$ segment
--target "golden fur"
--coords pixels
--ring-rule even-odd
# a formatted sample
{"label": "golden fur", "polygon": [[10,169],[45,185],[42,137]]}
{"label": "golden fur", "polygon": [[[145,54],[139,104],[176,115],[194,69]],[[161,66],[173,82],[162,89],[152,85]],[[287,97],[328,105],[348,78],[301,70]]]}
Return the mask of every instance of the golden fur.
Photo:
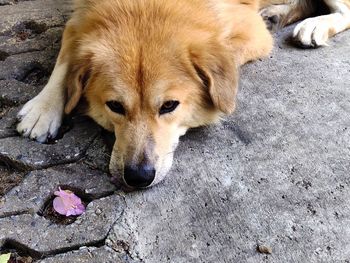
{"label": "golden fur", "polygon": [[[87,114],[106,129],[115,133],[117,138],[112,153],[109,170],[125,184],[124,171],[126,167],[138,167],[142,165],[155,168],[156,174],[152,184],[159,182],[169,170],[179,137],[189,128],[213,123],[223,115],[234,111],[239,66],[249,61],[267,56],[272,48],[273,42],[264,22],[259,13],[259,1],[255,0],[113,0],[75,0],[75,10],[64,31],[62,46],[55,69],[45,89],[21,110],[22,121],[17,129],[25,135],[43,142],[49,134],[55,135],[56,130],[45,126],[50,116],[61,116],[64,110],[67,115],[75,108],[82,96],[86,98],[88,105]],[[176,101],[180,103],[174,111],[166,114],[160,114],[160,109],[168,101]],[[120,103],[125,111],[121,114],[113,111],[105,104],[112,101]],[[292,1],[262,1],[262,7],[268,7],[272,4],[285,4]],[[58,97],[54,102],[47,103],[47,96]],[[36,124],[28,131],[28,127],[37,117]],[[48,113],[36,117],[38,112],[44,110]],[[59,127],[60,121],[58,117],[54,124]]]}

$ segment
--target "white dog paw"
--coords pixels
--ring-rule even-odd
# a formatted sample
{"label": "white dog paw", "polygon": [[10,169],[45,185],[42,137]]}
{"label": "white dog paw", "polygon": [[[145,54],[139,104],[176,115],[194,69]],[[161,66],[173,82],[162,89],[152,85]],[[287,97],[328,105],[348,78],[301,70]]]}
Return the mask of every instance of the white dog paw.
{"label": "white dog paw", "polygon": [[17,126],[17,131],[25,137],[28,137],[39,142],[43,143],[47,141],[48,139],[53,138],[57,135],[59,127],[60,127],[63,115],[63,102],[54,102],[44,96],[39,94],[39,95],[25,104],[16,117],[20,120]]}
{"label": "white dog paw", "polygon": [[281,4],[283,5],[273,5],[263,9],[259,12],[265,22],[266,25],[269,30],[273,31],[277,31],[281,26],[281,22],[286,15],[287,15],[290,10],[290,5],[285,5]]}
{"label": "white dog paw", "polygon": [[327,46],[327,42],[331,28],[331,25],[328,20],[322,17],[316,17],[314,18],[309,18],[299,23],[295,28],[293,34],[294,39],[300,44],[304,47],[314,47]]}

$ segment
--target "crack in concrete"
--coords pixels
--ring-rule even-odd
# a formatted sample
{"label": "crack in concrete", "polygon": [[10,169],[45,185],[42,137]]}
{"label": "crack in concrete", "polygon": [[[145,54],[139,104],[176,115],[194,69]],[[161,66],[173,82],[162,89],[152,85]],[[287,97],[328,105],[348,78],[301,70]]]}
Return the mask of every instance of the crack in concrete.
{"label": "crack in concrete", "polygon": [[[53,168],[62,165],[69,164],[73,164],[78,162],[84,158],[88,149],[93,143],[98,136],[100,134],[96,134],[91,140],[87,146],[82,149],[81,154],[80,154],[76,157],[69,160],[65,160],[59,161],[53,164],[44,165],[39,167],[33,167],[29,165],[22,163],[14,161],[9,157],[8,157],[6,152],[0,152],[0,163],[4,163],[6,166],[18,171],[18,172],[22,172],[37,171],[44,170],[49,168]],[[7,136],[9,137],[1,138],[2,139],[14,137],[18,137],[16,136]]]}
{"label": "crack in concrete", "polygon": [[[22,23],[30,22],[30,19],[29,21],[25,21],[20,24],[18,24],[14,25],[11,29],[4,31],[1,34],[0,32],[0,37],[14,37],[20,32],[21,26],[24,24]],[[35,37],[30,38],[32,39],[43,34],[49,30],[52,29],[59,28],[63,28],[64,26],[64,24],[58,23],[59,24],[55,24],[48,26],[45,24],[46,26],[45,31],[37,33],[33,32],[33,34]],[[33,30],[30,28],[24,28],[27,30]]]}
{"label": "crack in concrete", "polygon": [[43,256],[39,259],[48,259],[53,258],[57,256],[64,255],[70,252],[76,252],[80,251],[81,248],[88,248],[86,249],[93,248],[100,248],[104,246],[105,246],[105,241],[107,237],[103,240],[103,241],[98,243],[94,245],[83,245],[77,248],[73,248],[66,251],[57,253],[56,254],[52,254],[45,256]]}
{"label": "crack in concrete", "polygon": [[1,250],[7,250],[12,249],[16,250],[16,251],[29,256],[36,260],[44,259],[46,258],[55,256],[78,250],[83,247],[101,247],[105,245],[105,241],[107,237],[108,236],[104,236],[104,237],[96,241],[88,242],[73,246],[69,247],[66,247],[50,251],[39,252],[39,251],[34,250],[23,244],[12,239],[7,239],[3,242],[3,246],[1,246]]}
{"label": "crack in concrete", "polygon": [[[117,243],[109,239],[107,242],[107,239],[111,230],[114,229],[115,225],[120,222],[118,221],[123,218],[125,211],[128,207],[126,200],[125,194],[126,194],[123,190],[119,190],[118,195],[123,199],[125,206],[125,207],[119,218],[115,221],[111,227],[110,231],[109,231],[106,239],[106,243],[105,245],[110,248],[117,253],[122,253],[122,251],[127,255],[133,260],[139,262],[144,262],[143,258],[139,256],[141,254],[137,251],[134,252],[136,253],[132,253],[130,244],[126,241],[122,240],[117,240]],[[130,225],[128,225],[128,231],[131,232],[137,232],[136,228],[132,230]]]}
{"label": "crack in concrete", "polygon": [[[93,241],[87,242],[83,242],[80,244],[47,251],[42,251],[42,252],[32,249],[26,245],[19,242],[13,239],[6,238],[0,242],[1,246],[0,247],[0,251],[11,249],[13,249],[19,252],[29,256],[36,260],[39,260],[53,257],[80,250],[83,246],[88,248],[90,247],[99,248],[105,246],[109,246],[105,243],[109,235],[117,221],[122,217],[127,206],[126,201],[124,196],[118,193],[113,192],[91,200],[93,201],[97,200],[111,196],[115,194],[121,197],[122,199],[124,209],[118,218],[116,218],[109,228],[106,234],[100,239]],[[134,259],[128,251],[124,251],[130,258]],[[32,213],[21,212],[23,213],[18,213],[18,215],[27,214],[34,214]],[[6,216],[4,217],[0,217],[0,219],[8,217],[10,216]]]}
{"label": "crack in concrete", "polygon": [[0,6],[3,6],[16,5],[20,3],[26,1],[24,2],[34,1],[36,0],[15,0],[13,1],[6,2],[4,3],[0,3]]}
{"label": "crack in concrete", "polygon": [[[127,255],[133,260],[139,262],[144,262],[144,260],[139,256],[139,252],[135,252],[136,256],[135,256],[131,253],[129,244],[121,240],[118,240],[116,245],[119,247],[121,247],[123,252]],[[123,253],[119,250],[114,248],[112,244],[111,246],[107,241],[105,245],[110,248],[117,253]],[[106,240],[108,238],[107,236]],[[119,242],[121,243],[118,243]]]}
{"label": "crack in concrete", "polygon": [[[18,163],[13,161],[3,153],[0,152],[0,163],[2,162],[8,165],[13,169],[18,170],[16,171],[22,172],[37,171],[44,170],[49,168],[53,168],[57,166],[68,164],[72,164],[76,163],[82,159],[83,158],[83,154],[80,155],[76,158],[72,158],[71,160],[67,160],[59,161],[54,164],[43,165],[43,166],[37,168],[32,166],[21,163]],[[6,138],[17,137],[15,136],[8,136],[10,137],[6,137]]]}
{"label": "crack in concrete", "polygon": [[3,139],[9,138],[18,137],[18,136],[19,135],[14,133],[9,135],[3,136],[0,135],[0,140]]}
{"label": "crack in concrete", "polygon": [[27,53],[38,52],[46,51],[49,48],[36,49],[32,48],[34,49],[29,49],[25,51],[11,53],[11,52],[6,53],[10,56],[7,56],[6,59],[14,55],[29,54]]}
{"label": "crack in concrete", "polygon": [[[88,199],[89,203],[95,201],[108,197],[109,197],[115,194],[115,191],[108,191],[107,193],[101,194],[97,196],[92,194],[88,194],[84,193],[86,199]],[[20,211],[5,213],[3,214],[5,215],[0,215],[0,219],[9,218],[7,217],[22,215],[32,215],[36,213],[32,210],[34,209],[32,208],[29,209]],[[42,207],[37,214],[42,217],[43,216],[41,213]],[[126,204],[125,199],[124,197],[118,194],[118,195],[122,197],[125,204]],[[1,205],[1,200],[3,199],[0,199],[0,207]],[[48,197],[48,199],[49,201],[51,197]],[[107,232],[109,233],[111,229]],[[43,202],[46,203],[47,201]],[[114,221],[113,226],[115,223]],[[123,212],[122,215],[124,212],[123,210]]]}
{"label": "crack in concrete", "polygon": [[0,219],[9,218],[7,217],[17,216],[29,214],[33,214],[32,213],[30,210],[30,209],[28,210],[18,211],[11,213],[4,213],[4,215],[0,215]]}

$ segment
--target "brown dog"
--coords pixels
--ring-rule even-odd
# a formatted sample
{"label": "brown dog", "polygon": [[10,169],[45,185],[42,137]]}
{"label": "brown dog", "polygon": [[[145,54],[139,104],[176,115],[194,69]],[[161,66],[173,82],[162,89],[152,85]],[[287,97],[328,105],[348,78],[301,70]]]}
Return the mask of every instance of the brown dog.
{"label": "brown dog", "polygon": [[[162,180],[171,166],[174,151],[180,138],[189,128],[209,124],[218,120],[222,114],[228,114],[234,111],[238,77],[237,72],[238,67],[246,62],[267,56],[272,48],[272,38],[259,14],[259,4],[256,0],[75,0],[75,10],[64,31],[61,50],[56,65],[48,83],[38,96],[27,103],[19,113],[20,121],[16,129],[25,136],[44,143],[48,137],[55,137],[64,113],[69,114],[84,95],[89,105],[86,113],[107,130],[115,132],[117,138],[111,155],[110,166],[111,173],[119,178],[120,182],[130,187],[147,187]],[[304,45],[322,45],[328,37],[349,27],[349,9],[345,1],[326,1],[334,14],[305,21],[297,26],[295,35]],[[262,1],[262,14],[267,18],[277,15],[283,25],[308,15],[308,5],[300,4],[307,1],[272,1]],[[283,5],[270,5],[278,3]]]}

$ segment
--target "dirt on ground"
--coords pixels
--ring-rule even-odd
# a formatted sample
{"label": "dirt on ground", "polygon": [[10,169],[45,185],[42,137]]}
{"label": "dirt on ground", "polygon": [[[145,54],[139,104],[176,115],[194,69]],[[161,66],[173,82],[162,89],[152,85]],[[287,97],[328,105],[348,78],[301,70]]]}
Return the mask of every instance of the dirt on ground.
{"label": "dirt on ground", "polygon": [[24,175],[25,174],[12,171],[9,169],[5,167],[0,165],[0,197],[1,197],[10,190],[14,187],[18,185],[22,180],[24,177]]}

